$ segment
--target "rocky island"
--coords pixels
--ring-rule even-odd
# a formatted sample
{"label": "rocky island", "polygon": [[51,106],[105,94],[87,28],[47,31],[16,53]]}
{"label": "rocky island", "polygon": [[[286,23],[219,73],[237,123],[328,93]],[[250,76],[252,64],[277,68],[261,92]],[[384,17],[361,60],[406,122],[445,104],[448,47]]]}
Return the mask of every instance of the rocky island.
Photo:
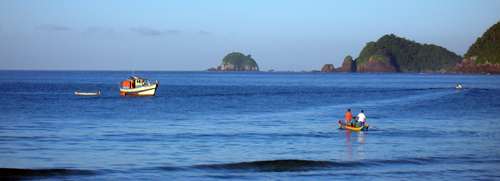
{"label": "rocky island", "polygon": [[249,55],[245,55],[239,52],[232,52],[234,53],[230,53],[223,58],[221,65],[216,68],[212,68],[206,70],[208,71],[259,71],[259,68],[256,62],[251,56],[249,53]]}

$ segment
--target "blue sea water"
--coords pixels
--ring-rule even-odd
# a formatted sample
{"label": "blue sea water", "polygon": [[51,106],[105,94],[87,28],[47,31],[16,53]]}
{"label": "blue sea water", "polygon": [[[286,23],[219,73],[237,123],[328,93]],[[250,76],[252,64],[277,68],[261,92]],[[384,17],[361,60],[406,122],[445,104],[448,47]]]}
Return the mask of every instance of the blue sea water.
{"label": "blue sea water", "polygon": [[[0,179],[27,180],[328,180],[340,179],[367,180],[500,180],[500,120],[498,116],[500,109],[500,75],[398,74],[357,74],[234,72],[167,72],[153,71],[135,72],[134,76],[156,80],[160,83],[155,97],[121,97],[117,83],[131,76],[131,72],[119,71],[0,71]],[[345,117],[346,110],[350,108],[355,116],[363,109],[372,128],[365,132],[342,130],[332,126]],[[74,92],[101,92],[100,96],[75,96]],[[460,83],[465,89],[453,88]]]}

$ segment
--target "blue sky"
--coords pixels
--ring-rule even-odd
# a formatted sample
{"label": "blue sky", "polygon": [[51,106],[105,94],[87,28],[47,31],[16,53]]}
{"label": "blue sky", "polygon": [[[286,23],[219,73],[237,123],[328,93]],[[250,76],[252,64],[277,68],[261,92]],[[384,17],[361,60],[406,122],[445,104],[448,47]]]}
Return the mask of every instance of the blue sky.
{"label": "blue sky", "polygon": [[79,1],[65,0],[27,1],[0,0],[0,70],[132,70],[135,63],[135,70],[180,70],[184,71],[203,70],[220,65],[224,56],[232,52],[239,52],[252,55],[263,72],[272,69],[280,71],[319,70],[325,64],[331,63],[336,67],[341,66],[343,60],[348,54],[356,58],[366,43],[377,40],[384,35],[392,34],[422,43],[440,45],[460,55],[465,54],[470,45],[490,27],[500,20],[500,0],[398,0],[394,1],[378,0],[355,0],[351,1],[319,0],[289,1],[271,0],[265,1],[255,0],[206,1],[202,0],[186,1],[115,1],[111,0],[99,1]]}

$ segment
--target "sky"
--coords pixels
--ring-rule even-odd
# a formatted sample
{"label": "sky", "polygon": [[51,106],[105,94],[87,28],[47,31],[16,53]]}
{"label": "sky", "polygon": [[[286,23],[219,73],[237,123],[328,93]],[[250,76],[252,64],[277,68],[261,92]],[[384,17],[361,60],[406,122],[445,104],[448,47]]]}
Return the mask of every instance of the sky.
{"label": "sky", "polygon": [[246,55],[250,54],[258,64],[261,71],[273,70],[278,71],[304,71],[319,70],[326,64],[333,64],[335,68],[340,67],[347,54],[356,59],[363,47],[370,41],[375,41],[388,33],[424,44],[435,44],[463,56],[472,43],[494,24],[500,21],[500,0],[494,0],[299,0],[160,0],[133,1],[123,0],[88,0],[84,1],[66,0],[0,0],[0,70],[102,70],[191,71],[204,70],[220,65],[225,55],[234,52],[240,52]]}

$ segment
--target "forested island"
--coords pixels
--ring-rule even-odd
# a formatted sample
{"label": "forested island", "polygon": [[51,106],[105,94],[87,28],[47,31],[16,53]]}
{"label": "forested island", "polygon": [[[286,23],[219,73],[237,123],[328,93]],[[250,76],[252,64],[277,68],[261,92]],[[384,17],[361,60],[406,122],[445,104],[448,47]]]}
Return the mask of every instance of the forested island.
{"label": "forested island", "polygon": [[221,65],[216,68],[212,68],[206,70],[208,71],[259,71],[259,68],[256,62],[251,56],[249,53],[249,55],[245,55],[239,52],[232,52],[234,53],[230,53],[223,58]]}
{"label": "forested island", "polygon": [[325,64],[320,72],[364,72],[397,73],[418,73],[422,72],[431,73],[491,73],[500,74],[500,21],[486,31],[469,49],[463,57],[452,52],[443,47],[431,44],[423,44],[404,38],[399,37],[393,34],[383,36],[375,42],[369,42],[362,50],[357,58],[353,60],[352,56],[346,56],[341,67],[335,69],[332,64]]}
{"label": "forested island", "polygon": [[329,72],[373,72],[394,73],[433,72],[443,72],[454,67],[458,63],[462,60],[462,57],[440,46],[417,43],[413,40],[409,40],[405,38],[398,37],[393,34],[382,36],[378,41],[367,43],[360,53],[358,58],[354,59],[350,56],[346,56],[341,68]]}

